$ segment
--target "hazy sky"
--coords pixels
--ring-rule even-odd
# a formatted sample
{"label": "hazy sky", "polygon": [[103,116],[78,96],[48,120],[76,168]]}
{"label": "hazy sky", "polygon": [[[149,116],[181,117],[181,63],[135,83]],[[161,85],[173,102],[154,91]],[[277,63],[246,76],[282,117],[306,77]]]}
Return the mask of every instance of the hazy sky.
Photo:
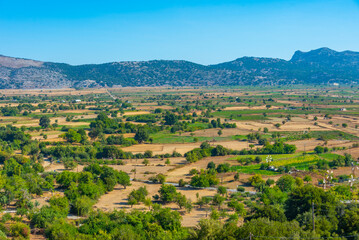
{"label": "hazy sky", "polygon": [[163,59],[182,59],[204,64],[210,64],[233,60],[243,56],[275,57],[289,59],[296,49],[306,51],[322,47],[327,47],[337,50],[350,50],[359,51],[359,0],[198,0],[168,0],[158,1],[142,0],[138,1],[130,0],[125,1],[117,0],[78,1],[74,0],[0,0],[0,54],[46,61],[63,62],[72,64],[99,63],[115,61]]}

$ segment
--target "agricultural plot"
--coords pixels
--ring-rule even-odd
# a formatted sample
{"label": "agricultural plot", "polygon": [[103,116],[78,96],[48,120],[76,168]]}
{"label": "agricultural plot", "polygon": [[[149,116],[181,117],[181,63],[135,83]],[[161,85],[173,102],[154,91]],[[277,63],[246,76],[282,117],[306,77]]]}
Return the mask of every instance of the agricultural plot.
{"label": "agricultural plot", "polygon": [[[319,154],[317,155],[312,153],[310,154],[299,154],[277,155],[269,155],[265,156],[261,155],[250,155],[232,158],[232,160],[237,160],[243,158],[261,157],[262,162],[266,162],[266,159],[270,159],[269,164],[275,168],[284,167],[288,169],[295,168],[293,169],[304,171],[308,171],[310,166],[315,165],[318,161],[323,159],[328,161],[332,161],[338,157],[338,154],[331,153]],[[273,171],[269,170],[261,169],[261,164],[252,164],[254,165],[242,166],[232,166],[232,169],[243,173],[254,174],[272,175],[281,174],[280,172]]]}

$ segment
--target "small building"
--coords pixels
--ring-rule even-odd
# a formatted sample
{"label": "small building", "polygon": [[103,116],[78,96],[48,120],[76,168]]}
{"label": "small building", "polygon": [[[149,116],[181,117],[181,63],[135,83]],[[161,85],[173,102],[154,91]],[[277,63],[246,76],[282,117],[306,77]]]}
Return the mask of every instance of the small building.
{"label": "small building", "polygon": [[339,110],[341,111],[346,111],[348,110],[344,107]]}

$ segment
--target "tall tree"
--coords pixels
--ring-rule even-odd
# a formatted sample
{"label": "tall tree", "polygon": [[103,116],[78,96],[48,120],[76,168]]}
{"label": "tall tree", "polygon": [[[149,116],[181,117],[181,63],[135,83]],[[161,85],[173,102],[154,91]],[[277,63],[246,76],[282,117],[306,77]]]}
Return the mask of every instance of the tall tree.
{"label": "tall tree", "polygon": [[43,128],[48,128],[50,125],[50,120],[48,116],[43,116],[40,118],[39,125]]}
{"label": "tall tree", "polygon": [[149,139],[149,135],[147,130],[143,127],[139,127],[135,135],[134,139],[140,143],[147,141]]}

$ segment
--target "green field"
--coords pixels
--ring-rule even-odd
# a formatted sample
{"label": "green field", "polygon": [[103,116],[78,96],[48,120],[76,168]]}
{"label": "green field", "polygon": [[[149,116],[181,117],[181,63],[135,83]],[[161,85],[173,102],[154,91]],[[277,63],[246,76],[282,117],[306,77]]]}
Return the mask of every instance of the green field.
{"label": "green field", "polygon": [[89,127],[89,125],[79,125],[75,126],[65,125],[58,125],[60,126],[56,129],[60,131],[61,131],[62,127],[66,127],[77,130],[80,129],[88,129]]}
{"label": "green field", "polygon": [[[331,140],[335,139],[346,140],[359,140],[359,137],[356,136],[351,134],[336,130],[334,131],[311,131],[308,133],[310,137],[311,138],[325,140]],[[301,132],[275,132],[273,133],[278,133],[282,136],[285,136],[285,141],[292,141],[305,139],[303,133]]]}
{"label": "green field", "polygon": [[[307,155],[297,154],[287,154],[271,155],[273,160],[269,165],[276,167],[284,166],[289,168],[294,167],[299,170],[308,170],[309,166],[315,164],[318,160],[323,159],[330,161],[334,160],[339,155],[332,153],[325,153],[317,155],[317,154],[312,153]],[[242,173],[253,174],[276,175],[281,173],[265,170],[260,170],[261,164],[252,164],[250,165],[236,166],[232,166],[232,171],[237,171]],[[237,160],[241,158],[245,158],[249,157],[254,158],[257,156],[261,157],[263,163],[268,155],[241,155],[243,156],[238,156],[230,158],[229,160]]]}
{"label": "green field", "polygon": [[215,139],[215,141],[220,141],[231,140],[231,137],[207,137],[185,136],[181,136],[177,134],[165,133],[155,133],[157,134],[152,134],[151,137],[153,139],[153,143],[158,143],[162,144],[171,143],[191,143],[195,142],[194,139],[197,138],[198,140],[198,142],[209,141],[213,141],[211,140]]}

